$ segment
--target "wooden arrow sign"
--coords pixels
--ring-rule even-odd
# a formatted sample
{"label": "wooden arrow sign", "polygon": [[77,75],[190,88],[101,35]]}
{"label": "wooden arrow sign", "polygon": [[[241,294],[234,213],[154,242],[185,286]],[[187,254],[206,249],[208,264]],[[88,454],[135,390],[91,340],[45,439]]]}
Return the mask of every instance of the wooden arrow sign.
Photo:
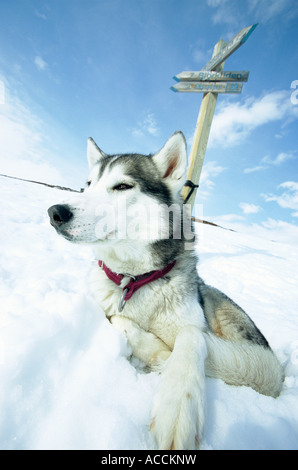
{"label": "wooden arrow sign", "polygon": [[243,85],[242,83],[226,82],[192,82],[182,81],[171,87],[172,91],[177,92],[188,92],[209,93],[209,92],[216,93],[241,93]]}
{"label": "wooden arrow sign", "polygon": [[195,199],[208,141],[211,126],[217,99],[219,93],[241,93],[243,85],[248,79],[249,72],[245,71],[224,72],[224,61],[245,42],[257,26],[257,23],[241,30],[229,43],[221,40],[215,45],[211,59],[200,72],[182,72],[173,78],[179,82],[170,88],[176,92],[199,92],[204,93],[195,131],[192,145],[189,157],[189,165],[187,173],[187,181],[192,183],[193,187],[185,185],[182,191],[182,196],[184,200],[193,207]]}
{"label": "wooden arrow sign", "polygon": [[213,70],[224,61],[235,51],[245,42],[255,29],[257,27],[257,23],[253,25],[248,27],[241,30],[223,49],[202,68],[203,71],[209,71]]}
{"label": "wooden arrow sign", "polygon": [[177,82],[184,81],[228,81],[243,82],[247,82],[249,75],[249,71],[226,71],[222,72],[210,71],[184,71],[179,74],[173,77]]}

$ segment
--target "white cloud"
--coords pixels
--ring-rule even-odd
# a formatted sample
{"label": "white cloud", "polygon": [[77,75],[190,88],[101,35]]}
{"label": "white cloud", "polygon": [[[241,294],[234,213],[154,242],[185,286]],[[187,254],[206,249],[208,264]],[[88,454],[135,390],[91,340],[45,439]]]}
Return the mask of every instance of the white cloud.
{"label": "white cloud", "polygon": [[271,165],[279,165],[285,162],[286,161],[296,158],[295,154],[292,152],[280,152],[276,157],[272,159],[271,157],[267,156],[265,156],[262,160],[263,163],[267,163]]}
{"label": "white cloud", "polygon": [[280,187],[285,188],[287,188],[294,191],[298,191],[298,184],[297,182],[289,181],[287,182],[285,182],[280,185]]}
{"label": "white cloud", "polygon": [[298,227],[297,225],[282,221],[269,218],[268,220],[263,222],[264,232],[267,231],[268,235],[270,234],[275,240],[283,242],[290,243],[297,245],[298,237]]}
{"label": "white cloud", "polygon": [[246,24],[247,15],[253,18],[253,21],[265,23],[275,18],[279,20],[284,19],[288,21],[296,18],[298,14],[298,5],[292,0],[248,0],[240,2],[245,4],[245,12],[241,12],[239,9],[239,0],[206,0],[207,5],[216,11],[212,17],[213,24],[228,24],[236,26],[240,28],[242,24]]}
{"label": "white cloud", "polygon": [[215,184],[213,180],[220,174],[225,170],[225,168],[219,165],[214,161],[210,161],[210,162],[205,163],[202,169],[202,171],[200,179],[200,186],[204,187],[208,189],[212,189],[213,188]]}
{"label": "white cloud", "polygon": [[5,87],[4,82],[0,80],[0,105],[4,104],[5,102]]}
{"label": "white cloud", "polygon": [[214,217],[209,217],[206,219],[228,229],[234,230],[246,235],[248,241],[250,236],[254,237],[257,236],[259,240],[263,239],[266,241],[265,248],[268,240],[298,246],[298,225],[270,218],[259,224],[254,223],[248,225],[243,217],[232,214],[228,214]]}
{"label": "white cloud", "polygon": [[215,8],[215,7],[222,6],[228,1],[226,0],[207,0],[208,7],[209,6]]}
{"label": "white cloud", "polygon": [[243,222],[245,221],[245,217],[237,214],[222,214],[224,215],[213,217],[208,217],[208,221],[209,220],[222,226],[225,228],[229,228],[230,224],[234,223]]}
{"label": "white cloud", "polygon": [[227,0],[207,0],[207,5],[212,8],[217,10],[212,16],[212,20],[214,24],[226,24],[236,26],[238,22],[238,16],[237,9]]}
{"label": "white cloud", "polygon": [[275,91],[267,94],[261,98],[250,98],[246,100],[244,104],[236,103],[232,103],[228,104],[224,103],[220,106],[218,111],[214,118],[211,129],[210,136],[210,145],[214,147],[219,146],[230,147],[242,143],[255,129],[268,123],[287,119],[289,121],[298,118],[298,108],[292,105],[287,91]]}
{"label": "white cloud", "polygon": [[133,135],[138,137],[139,136],[144,136],[145,134],[149,134],[155,136],[159,135],[159,128],[157,124],[157,122],[153,113],[148,113],[146,117],[142,120],[144,121],[139,122],[137,127],[132,130]]}
{"label": "white cloud", "polygon": [[209,59],[208,59],[206,51],[204,51],[198,48],[196,48],[195,50],[194,48],[192,55],[193,53],[193,58],[195,63],[201,63],[208,62]]}
{"label": "white cloud", "polygon": [[48,66],[47,62],[41,57],[40,56],[36,56],[34,60],[34,62],[36,66],[39,70],[45,70]]}
{"label": "white cloud", "polygon": [[293,0],[249,0],[248,5],[252,13],[254,13],[256,18],[261,19],[263,23],[268,21],[274,18],[278,18],[280,19],[282,15],[287,19],[291,20],[297,16],[298,12],[297,6]]}
{"label": "white cloud", "polygon": [[0,157],[0,173],[28,179],[43,181],[50,183],[63,185],[63,179],[59,172],[44,159],[50,156],[46,148],[47,137],[44,132],[45,124],[35,115],[31,111],[21,100],[10,91],[8,83],[5,83],[5,103],[0,106],[0,122],[1,134]]}
{"label": "white cloud", "polygon": [[153,114],[150,114],[145,118],[143,127],[144,127],[149,134],[154,135],[154,136],[158,134],[159,130],[158,126]]}
{"label": "white cloud", "polygon": [[268,169],[271,166],[278,166],[284,163],[289,160],[296,158],[295,152],[281,152],[274,158],[273,158],[267,155],[261,159],[261,164],[254,167],[252,167],[244,169],[244,173],[246,174],[259,171]]}
{"label": "white cloud", "polygon": [[36,9],[35,11],[35,15],[39,18],[44,19],[42,20],[47,20],[47,16],[43,13]]}
{"label": "white cloud", "polygon": [[260,171],[267,168],[267,167],[263,165],[259,165],[257,166],[244,169],[244,173],[246,174],[255,172]]}
{"label": "white cloud", "polygon": [[291,209],[295,211],[291,216],[298,217],[298,182],[292,181],[288,181],[280,184],[278,188],[284,190],[280,195],[272,194],[262,194],[266,202],[276,202],[281,208]]}
{"label": "white cloud", "polygon": [[[194,62],[197,64],[201,65],[201,67],[207,63],[210,59],[212,55],[212,49],[208,49],[207,45],[206,47],[206,42],[202,37],[198,37],[194,43],[190,44],[189,48]],[[185,67],[185,71],[186,69],[190,69],[193,67],[190,65]]]}
{"label": "white cloud", "polygon": [[219,165],[214,161],[210,161],[205,163],[204,163],[201,174],[200,179],[199,186],[200,184],[200,197],[203,199],[207,197],[209,197],[208,196],[215,186],[215,181],[216,177],[222,173],[225,169],[225,168]]}
{"label": "white cloud", "polygon": [[240,203],[239,206],[245,215],[246,214],[255,214],[261,211],[261,207],[251,203]]}

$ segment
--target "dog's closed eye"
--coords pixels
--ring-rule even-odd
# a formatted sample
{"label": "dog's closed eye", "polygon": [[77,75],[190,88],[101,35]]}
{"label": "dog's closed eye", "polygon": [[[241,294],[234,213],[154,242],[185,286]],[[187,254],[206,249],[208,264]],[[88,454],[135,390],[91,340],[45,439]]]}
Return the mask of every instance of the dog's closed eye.
{"label": "dog's closed eye", "polygon": [[122,183],[115,185],[113,188],[113,190],[120,191],[124,191],[130,189],[134,188],[132,187],[134,186],[129,184],[123,183]]}

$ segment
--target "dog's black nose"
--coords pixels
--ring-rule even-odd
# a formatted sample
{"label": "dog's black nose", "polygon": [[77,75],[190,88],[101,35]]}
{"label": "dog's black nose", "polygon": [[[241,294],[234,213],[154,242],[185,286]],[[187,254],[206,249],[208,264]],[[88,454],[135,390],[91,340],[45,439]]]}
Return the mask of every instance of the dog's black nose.
{"label": "dog's black nose", "polygon": [[48,213],[51,221],[51,224],[55,226],[60,226],[65,223],[69,221],[73,216],[73,214],[70,210],[70,207],[67,205],[53,205],[48,209]]}

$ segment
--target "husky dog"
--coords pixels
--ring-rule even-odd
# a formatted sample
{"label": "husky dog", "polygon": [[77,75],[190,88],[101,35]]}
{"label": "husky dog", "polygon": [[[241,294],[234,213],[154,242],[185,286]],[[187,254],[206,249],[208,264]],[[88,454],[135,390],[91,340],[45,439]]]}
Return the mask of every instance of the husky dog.
{"label": "husky dog", "polygon": [[199,447],[204,425],[205,393],[205,376],[219,378],[231,385],[248,386],[265,395],[276,397],[280,394],[284,377],[282,368],[265,338],[245,312],[223,293],[205,284],[198,274],[190,215],[183,204],[181,190],[184,184],[187,159],[185,138],[181,132],[175,132],[161,150],[153,155],[127,154],[107,155],[89,137],[87,150],[90,172],[86,189],[74,202],[53,205],[48,211],[51,223],[58,233],[71,242],[93,244],[97,261],[92,269],[91,284],[95,297],[111,323],[126,335],[134,355],[150,367],[161,372],[159,388],[153,402],[151,428],[158,449],[195,449]]}

